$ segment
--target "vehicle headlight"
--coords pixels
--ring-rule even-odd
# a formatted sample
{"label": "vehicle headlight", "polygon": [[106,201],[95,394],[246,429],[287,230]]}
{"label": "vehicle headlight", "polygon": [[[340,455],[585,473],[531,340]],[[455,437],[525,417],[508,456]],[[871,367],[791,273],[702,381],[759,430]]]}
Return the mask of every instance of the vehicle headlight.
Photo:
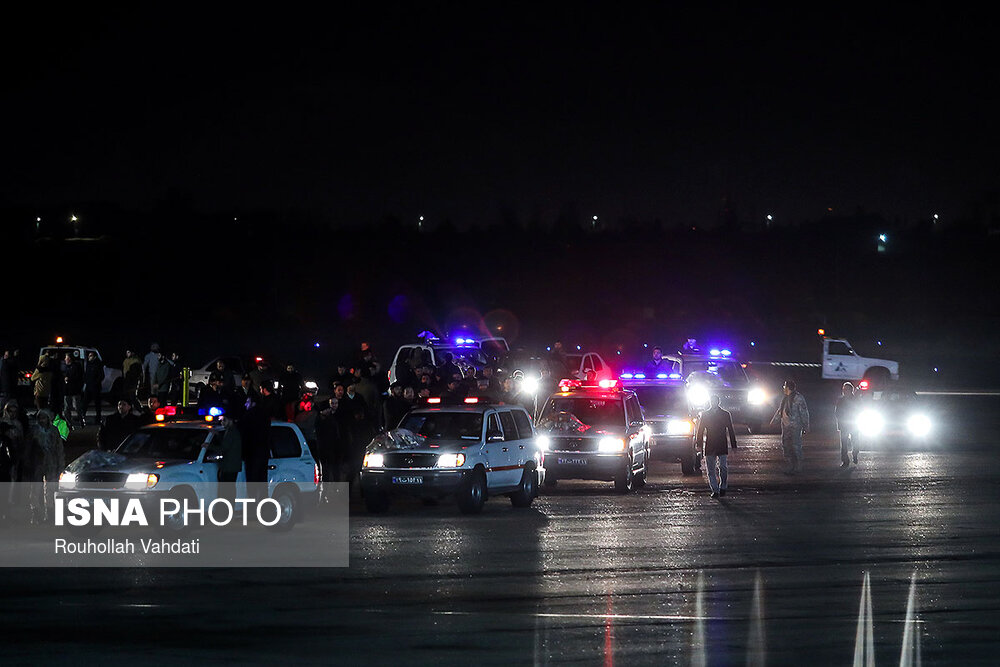
{"label": "vehicle headlight", "polygon": [[74,473],[68,472],[64,472],[60,474],[59,483],[59,488],[75,488],[77,479],[77,475]]}
{"label": "vehicle headlight", "polygon": [[314,381],[306,381],[304,384],[305,388],[312,391],[317,391],[318,389],[318,384]]}
{"label": "vehicle headlight", "polygon": [[529,394],[536,394],[539,388],[539,379],[532,377],[524,377],[521,384],[522,391]]}
{"label": "vehicle headlight", "polygon": [[551,440],[548,436],[544,435],[540,435],[535,438],[536,445],[543,451],[549,451],[551,446]]}
{"label": "vehicle headlight", "polygon": [[380,468],[384,467],[384,454],[372,453],[374,454],[366,454],[363,461],[363,467],[368,468]]}
{"label": "vehicle headlight", "polygon": [[667,422],[667,435],[686,435],[692,433],[693,429],[693,425],[690,421],[673,419]]}
{"label": "vehicle headlight", "polygon": [[707,387],[699,384],[690,386],[687,391],[687,396],[690,403],[695,406],[708,406],[710,399],[710,393]]}
{"label": "vehicle headlight", "polygon": [[767,402],[767,394],[763,389],[757,388],[749,390],[747,397],[748,403],[752,405],[761,405]]}
{"label": "vehicle headlight", "polygon": [[156,486],[160,475],[143,473],[133,473],[128,475],[125,485],[127,489],[138,490],[150,489]]}
{"label": "vehicle headlight", "polygon": [[618,453],[625,450],[625,442],[622,438],[604,437],[599,442],[598,447],[598,451],[604,453]]}
{"label": "vehicle headlight", "polygon": [[464,463],[466,459],[466,454],[458,453],[456,454],[443,454],[439,456],[437,463],[437,467],[461,467]]}
{"label": "vehicle headlight", "polygon": [[881,433],[884,428],[885,424],[883,416],[878,412],[869,409],[862,412],[858,417],[857,422],[858,428],[862,435],[869,436],[875,436]]}
{"label": "vehicle headlight", "polygon": [[929,434],[932,428],[932,423],[929,417],[923,414],[914,414],[909,417],[907,421],[907,428],[912,435],[919,437],[924,437]]}

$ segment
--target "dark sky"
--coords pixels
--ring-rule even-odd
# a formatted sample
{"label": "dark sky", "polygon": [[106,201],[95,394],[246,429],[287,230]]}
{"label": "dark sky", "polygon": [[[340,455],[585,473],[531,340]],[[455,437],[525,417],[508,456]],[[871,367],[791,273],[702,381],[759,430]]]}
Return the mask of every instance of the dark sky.
{"label": "dark sky", "polygon": [[0,205],[46,208],[100,201],[147,209],[173,191],[204,210],[296,209],[339,222],[358,223],[384,216],[450,218],[461,224],[497,222],[503,215],[548,221],[573,205],[581,215],[626,216],[698,224],[714,222],[726,197],[744,218],[772,213],[781,221],[820,217],[828,206],[846,214],[860,207],[891,217],[958,216],[998,186],[998,80],[990,14],[936,4],[885,10],[831,4],[805,10],[689,9],[663,3],[552,4],[411,2],[402,4],[356,3],[360,8],[321,13],[275,4],[260,12],[163,5],[131,10],[46,10],[9,18],[2,27],[4,152]]}

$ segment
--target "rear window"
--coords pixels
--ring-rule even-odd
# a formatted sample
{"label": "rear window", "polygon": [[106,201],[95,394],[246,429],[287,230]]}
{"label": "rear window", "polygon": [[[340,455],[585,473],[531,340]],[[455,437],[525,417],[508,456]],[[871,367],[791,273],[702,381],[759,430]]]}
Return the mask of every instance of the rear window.
{"label": "rear window", "polygon": [[293,429],[281,426],[272,426],[270,430],[270,438],[271,454],[272,458],[297,458],[301,456],[301,446],[298,438]]}

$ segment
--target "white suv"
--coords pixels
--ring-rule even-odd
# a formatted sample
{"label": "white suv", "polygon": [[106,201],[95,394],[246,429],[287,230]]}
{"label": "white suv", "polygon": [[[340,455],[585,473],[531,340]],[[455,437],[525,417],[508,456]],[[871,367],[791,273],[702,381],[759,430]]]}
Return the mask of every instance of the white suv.
{"label": "white suv", "polygon": [[[130,436],[113,452],[90,451],[71,463],[60,477],[58,495],[65,498],[138,497],[141,501],[153,503],[162,495],[210,502],[215,499],[218,467],[222,459],[221,444],[225,426],[218,421],[192,421],[160,422],[144,427]],[[270,454],[268,480],[268,495],[278,501],[282,513],[276,529],[288,529],[300,518],[306,507],[318,503],[319,471],[305,438],[296,424],[272,421],[270,432]],[[245,471],[240,471],[237,480],[237,496],[245,497]],[[176,534],[185,532],[185,525],[167,524],[164,531]]]}
{"label": "white suv", "polygon": [[427,406],[413,410],[400,422],[400,428],[378,436],[367,448],[361,475],[361,486],[367,509],[374,514],[386,511],[393,495],[408,495],[431,498],[454,495],[462,513],[478,513],[489,495],[508,495],[514,507],[529,507],[545,478],[544,459],[528,414],[522,407],[481,403],[473,397],[458,405],[441,405],[440,400],[431,398]]}

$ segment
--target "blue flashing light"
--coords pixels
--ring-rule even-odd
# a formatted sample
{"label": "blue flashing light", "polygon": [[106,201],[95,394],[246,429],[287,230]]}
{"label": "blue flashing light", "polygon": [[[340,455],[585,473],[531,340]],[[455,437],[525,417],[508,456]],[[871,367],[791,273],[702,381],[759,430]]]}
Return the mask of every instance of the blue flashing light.
{"label": "blue flashing light", "polygon": [[202,409],[198,410],[198,416],[204,416],[219,417],[225,414],[224,408],[213,406],[206,409]]}
{"label": "blue flashing light", "polygon": [[714,348],[710,350],[710,356],[717,357],[715,356],[720,356],[720,350]]}
{"label": "blue flashing light", "polygon": [[455,341],[456,344],[461,345],[465,343],[467,341],[463,338],[456,338]]}
{"label": "blue flashing light", "polygon": [[313,348],[320,348],[320,344],[319,342],[315,342],[313,346],[315,347]]}
{"label": "blue flashing light", "polygon": [[579,345],[577,345],[576,348],[579,352],[581,350],[581,346]]}
{"label": "blue flashing light", "polygon": [[721,355],[725,357],[727,357],[731,356],[731,351],[727,349],[723,349],[722,351],[721,349]]}
{"label": "blue flashing light", "polygon": [[665,373],[660,373],[656,375],[657,380],[658,379],[667,379],[668,377],[669,376]]}
{"label": "blue flashing light", "polygon": [[751,341],[750,344],[751,347],[755,347],[755,341]]}
{"label": "blue flashing light", "polygon": [[639,373],[634,375],[635,379],[646,379],[646,375],[643,373]]}
{"label": "blue flashing light", "polygon": [[669,375],[669,379],[681,379],[681,374],[677,373],[670,373]]}
{"label": "blue flashing light", "polygon": [[624,373],[620,375],[621,380],[622,379],[632,379],[634,374],[630,373]]}

